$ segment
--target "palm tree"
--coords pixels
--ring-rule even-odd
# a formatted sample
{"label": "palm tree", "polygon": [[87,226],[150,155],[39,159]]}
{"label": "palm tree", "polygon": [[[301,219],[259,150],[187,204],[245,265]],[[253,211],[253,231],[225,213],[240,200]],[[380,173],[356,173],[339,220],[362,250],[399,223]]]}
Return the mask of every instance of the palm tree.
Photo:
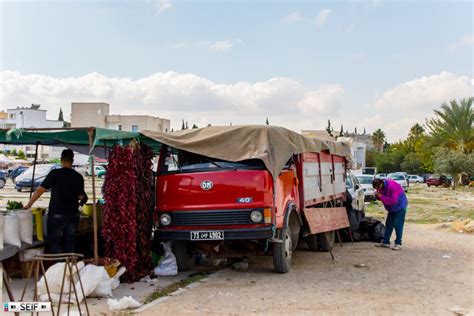
{"label": "palm tree", "polygon": [[423,135],[425,131],[423,127],[420,124],[416,123],[415,125],[410,128],[409,137],[416,138],[418,138]]}
{"label": "palm tree", "polygon": [[447,147],[457,149],[463,152],[470,152],[474,147],[474,130],[473,126],[474,122],[474,112],[472,108],[473,97],[466,99],[462,99],[459,103],[455,100],[450,101],[449,105],[445,103],[442,105],[440,110],[435,110],[435,117],[427,120],[426,124],[431,135],[438,145],[443,145]]}
{"label": "palm tree", "polygon": [[383,147],[385,140],[386,136],[384,132],[379,128],[373,133],[372,138],[373,143],[376,150],[381,152],[383,151]]}

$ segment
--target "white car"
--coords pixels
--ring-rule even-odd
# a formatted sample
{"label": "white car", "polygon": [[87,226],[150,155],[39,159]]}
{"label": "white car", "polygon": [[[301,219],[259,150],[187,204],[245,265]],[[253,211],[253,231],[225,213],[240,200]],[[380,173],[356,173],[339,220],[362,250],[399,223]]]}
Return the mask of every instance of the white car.
{"label": "white car", "polygon": [[387,178],[387,174],[383,173],[378,173],[380,174],[376,174],[375,177],[376,178],[384,180]]}
{"label": "white car", "polygon": [[353,175],[349,173],[346,178],[346,188],[350,195],[351,195],[352,201],[352,208],[363,211],[365,207],[364,198],[364,192],[362,187],[357,178]]}
{"label": "white car", "polygon": [[363,189],[365,198],[364,197],[365,201],[371,201],[375,200],[375,191],[373,187],[372,183],[375,177],[372,175],[358,175],[356,176]]}
{"label": "white car", "polygon": [[401,185],[405,192],[407,192],[407,191],[409,184],[406,178],[403,174],[399,173],[392,173],[388,174],[388,179],[394,180],[395,181],[399,184]]}
{"label": "white car", "polygon": [[409,182],[412,183],[424,183],[424,178],[420,176],[416,175],[408,175],[408,177],[407,177]]}

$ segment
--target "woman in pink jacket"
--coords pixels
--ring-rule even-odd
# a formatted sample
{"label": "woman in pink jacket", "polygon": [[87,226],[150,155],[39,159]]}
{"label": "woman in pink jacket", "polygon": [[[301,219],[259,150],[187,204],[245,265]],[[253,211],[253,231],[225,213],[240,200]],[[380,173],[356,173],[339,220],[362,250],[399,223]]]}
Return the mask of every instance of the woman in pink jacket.
{"label": "woman in pink jacket", "polygon": [[392,250],[402,250],[402,240],[403,230],[408,201],[403,188],[396,182],[390,179],[382,180],[377,178],[373,180],[373,186],[376,191],[375,193],[375,197],[382,202],[385,208],[388,212],[386,220],[386,228],[384,237],[381,243],[375,245],[378,247],[390,248],[390,239],[394,228],[396,235],[395,244]]}

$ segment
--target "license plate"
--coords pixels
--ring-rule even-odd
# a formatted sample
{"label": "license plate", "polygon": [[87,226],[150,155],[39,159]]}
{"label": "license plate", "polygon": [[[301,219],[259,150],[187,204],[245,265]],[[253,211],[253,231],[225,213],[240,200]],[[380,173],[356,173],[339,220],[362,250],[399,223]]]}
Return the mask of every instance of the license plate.
{"label": "license plate", "polygon": [[191,240],[224,240],[224,232],[222,231],[191,231]]}

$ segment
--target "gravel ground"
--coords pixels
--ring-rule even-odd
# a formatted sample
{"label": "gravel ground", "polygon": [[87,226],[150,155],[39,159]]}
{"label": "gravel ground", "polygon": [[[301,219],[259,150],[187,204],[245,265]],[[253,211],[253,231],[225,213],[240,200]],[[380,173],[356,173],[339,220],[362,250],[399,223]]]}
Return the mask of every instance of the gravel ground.
{"label": "gravel ground", "polygon": [[[272,261],[270,257],[262,257],[251,260],[248,271],[242,272],[231,270],[220,271],[197,286],[170,297],[140,315],[157,315],[207,314],[230,315],[261,314],[270,315],[299,314],[350,315],[442,315],[467,314],[474,315],[474,236],[436,230],[435,225],[422,225],[408,223],[405,230],[404,249],[398,252],[387,249],[375,248],[373,243],[344,244],[343,248],[335,247],[336,262],[332,262],[328,253],[314,253],[302,249],[294,253],[293,267],[290,273],[283,275],[272,273]],[[367,267],[356,267],[362,264]]]}

